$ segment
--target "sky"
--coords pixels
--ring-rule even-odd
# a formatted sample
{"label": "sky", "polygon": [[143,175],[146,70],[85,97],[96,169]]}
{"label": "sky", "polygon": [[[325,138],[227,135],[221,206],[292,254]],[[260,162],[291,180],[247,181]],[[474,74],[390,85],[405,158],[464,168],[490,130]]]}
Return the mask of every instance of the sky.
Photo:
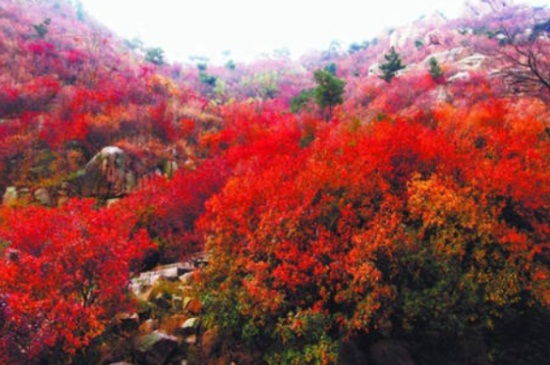
{"label": "sky", "polygon": [[[232,51],[227,57],[237,61],[250,61],[262,54],[271,54],[275,49],[287,48],[295,59],[311,49],[327,49],[333,40],[337,40],[345,47],[353,42],[361,42],[379,35],[382,30],[407,24],[424,15],[429,16],[437,10],[450,18],[457,16],[463,6],[463,0],[378,0],[374,1],[360,0],[341,0],[335,1],[315,0],[80,0],[86,11],[117,34],[126,39],[140,38],[147,47],[161,47],[170,61],[187,62],[190,56],[206,56],[213,62],[221,62],[223,51]],[[550,0],[531,0],[530,3],[550,3]]]}

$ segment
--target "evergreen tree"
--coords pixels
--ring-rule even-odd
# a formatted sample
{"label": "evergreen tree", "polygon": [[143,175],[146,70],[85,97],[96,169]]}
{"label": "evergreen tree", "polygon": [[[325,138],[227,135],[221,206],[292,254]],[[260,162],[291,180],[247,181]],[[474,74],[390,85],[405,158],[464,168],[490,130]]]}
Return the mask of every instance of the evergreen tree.
{"label": "evergreen tree", "polygon": [[235,70],[236,68],[236,63],[232,60],[231,59],[226,62],[225,67],[230,70]]}
{"label": "evergreen tree", "polygon": [[77,1],[75,7],[76,5],[76,12],[77,18],[79,21],[83,21],[84,19],[84,8],[82,3],[80,2],[82,1]]}
{"label": "evergreen tree", "polygon": [[440,81],[443,75],[443,72],[435,57],[431,57],[429,60],[429,72],[431,76],[434,81]]}
{"label": "evergreen tree", "polygon": [[390,83],[391,81],[398,71],[405,68],[405,65],[403,65],[399,54],[396,52],[394,47],[392,46],[389,54],[384,55],[386,63],[381,64],[379,68],[384,72],[379,76],[386,82]]}
{"label": "evergreen tree", "polygon": [[199,71],[200,72],[204,72],[206,71],[208,66],[207,65],[206,63],[202,62],[197,64],[197,68]]}
{"label": "evergreen tree", "polygon": [[332,118],[332,110],[335,105],[343,103],[343,94],[345,85],[345,81],[342,80],[333,75],[330,71],[322,70],[317,70],[313,75],[318,86],[314,89],[314,95],[316,103],[323,109],[328,108],[327,120],[328,119]]}
{"label": "evergreen tree", "polygon": [[199,72],[199,76],[200,82],[204,84],[209,86],[213,86],[215,85],[217,81],[217,77],[212,75],[210,75],[205,72]]}
{"label": "evergreen tree", "polygon": [[291,99],[290,104],[291,110],[294,114],[295,113],[299,112],[303,107],[307,105],[309,101],[313,98],[315,91],[314,89],[306,89],[301,91],[298,95]]}
{"label": "evergreen tree", "polygon": [[44,38],[48,31],[48,28],[51,22],[51,20],[50,18],[46,18],[42,23],[33,25],[38,37],[40,38]]}
{"label": "evergreen tree", "polygon": [[199,80],[204,84],[212,87],[216,85],[217,80],[217,76],[210,75],[206,72],[208,67],[208,66],[205,62],[197,63],[197,67],[199,71]]}
{"label": "evergreen tree", "polygon": [[336,76],[336,73],[337,67],[335,63],[332,62],[325,66],[324,70],[330,73],[334,76]]}
{"label": "evergreen tree", "polygon": [[146,61],[160,66],[165,64],[164,56],[164,52],[161,48],[157,47],[152,47],[154,48],[150,48],[146,49],[145,58]]}

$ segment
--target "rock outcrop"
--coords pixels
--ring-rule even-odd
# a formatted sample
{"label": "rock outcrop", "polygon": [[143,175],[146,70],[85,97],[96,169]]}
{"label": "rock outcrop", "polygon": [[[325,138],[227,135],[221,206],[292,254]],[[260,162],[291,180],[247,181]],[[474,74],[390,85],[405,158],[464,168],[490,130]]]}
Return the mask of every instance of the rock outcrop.
{"label": "rock outcrop", "polygon": [[151,271],[142,273],[131,281],[129,288],[140,303],[137,313],[121,313],[115,319],[115,333],[118,337],[117,346],[108,350],[110,363],[125,360],[135,365],[178,365],[186,363],[189,359],[193,359],[192,363],[201,363],[197,358],[197,353],[202,354],[202,340],[205,330],[201,324],[202,303],[195,298],[191,287],[193,271],[198,268],[207,264],[207,255],[200,254],[184,262],[161,266]]}
{"label": "rock outcrop", "polygon": [[141,363],[145,365],[162,365],[166,364],[168,359],[172,356],[179,345],[178,338],[159,331],[154,331],[153,333],[138,337],[135,341],[135,348]]}
{"label": "rock outcrop", "polygon": [[33,194],[34,195],[34,199],[42,205],[45,206],[51,206],[55,205],[50,193],[49,192],[46,188],[40,188],[36,190],[35,190]]}
{"label": "rock outcrop", "polygon": [[190,274],[195,268],[195,262],[185,262],[167,265],[158,267],[154,270],[141,273],[138,277],[132,279],[130,285],[131,291],[139,298],[146,300],[148,300],[142,296],[146,293],[160,280],[165,280],[174,282],[179,281],[183,283],[190,280]]}
{"label": "rock outcrop", "polygon": [[120,198],[134,190],[137,186],[141,178],[155,174],[163,175],[168,178],[171,178],[179,168],[178,164],[175,159],[175,152],[171,154],[173,158],[163,162],[162,166],[154,168],[152,166],[146,167],[146,163],[136,156],[132,156],[119,147],[113,146],[107,146],[94,156],[79,173],[77,181],[78,189],[83,197],[92,197],[104,200]]}
{"label": "rock outcrop", "polygon": [[2,203],[4,205],[10,206],[15,204],[18,198],[18,195],[17,188],[13,186],[9,186],[11,187],[7,187],[5,192],[3,196]]}
{"label": "rock outcrop", "polygon": [[482,69],[487,58],[488,57],[484,55],[479,53],[475,53],[458,61],[456,64],[458,71],[478,71]]}
{"label": "rock outcrop", "polygon": [[123,150],[117,147],[109,146],[103,149],[89,161],[79,178],[81,195],[88,197],[94,197],[103,199],[107,199],[120,197],[129,191],[132,187],[127,186],[128,179],[125,167],[127,158]]}

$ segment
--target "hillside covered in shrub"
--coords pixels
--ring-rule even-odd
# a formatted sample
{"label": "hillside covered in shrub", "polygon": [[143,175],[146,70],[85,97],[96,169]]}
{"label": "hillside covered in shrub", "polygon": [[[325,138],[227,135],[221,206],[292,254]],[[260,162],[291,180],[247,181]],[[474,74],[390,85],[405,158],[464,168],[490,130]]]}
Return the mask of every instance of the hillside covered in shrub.
{"label": "hillside covered in shrub", "polygon": [[[259,364],[544,364],[550,354],[550,9],[490,0],[466,5],[463,17],[449,20],[437,13],[342,49],[336,45],[292,59],[282,52],[250,63],[228,62],[224,65],[166,63],[161,50],[119,39],[76,4],[63,0],[0,1],[0,217],[0,364]],[[159,268],[185,268],[186,275],[156,280]],[[187,262],[201,262],[189,270]]]}

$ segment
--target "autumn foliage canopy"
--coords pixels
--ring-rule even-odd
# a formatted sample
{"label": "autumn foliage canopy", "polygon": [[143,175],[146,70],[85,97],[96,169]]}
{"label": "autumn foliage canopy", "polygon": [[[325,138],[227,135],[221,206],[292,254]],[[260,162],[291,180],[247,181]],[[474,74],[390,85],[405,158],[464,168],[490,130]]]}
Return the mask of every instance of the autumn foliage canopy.
{"label": "autumn foliage canopy", "polygon": [[105,330],[116,313],[131,308],[131,301],[126,292],[130,273],[139,269],[144,252],[151,247],[151,242],[145,231],[135,229],[135,218],[132,213],[119,211],[115,214],[105,209],[98,210],[93,207],[93,201],[74,201],[57,210],[37,207],[29,207],[5,212],[0,233],[0,242],[9,244],[2,259],[0,274],[0,332],[2,336],[0,342],[0,359],[5,363],[38,363],[42,361],[63,362],[63,354],[73,355]]}
{"label": "autumn foliage canopy", "polygon": [[214,321],[226,325],[229,337],[250,340],[261,333],[269,333],[276,345],[259,351],[272,352],[271,363],[286,363],[292,356],[292,351],[316,353],[324,363],[332,363],[331,339],[374,332],[396,333],[424,328],[435,328],[455,334],[472,327],[492,327],[501,314],[518,306],[536,303],[547,307],[550,303],[549,270],[547,264],[550,233],[548,204],[550,197],[548,168],[549,140],[544,125],[538,118],[542,105],[524,103],[522,109],[504,100],[489,100],[464,111],[443,104],[429,117],[386,119],[365,126],[344,122],[336,126],[317,125],[314,142],[304,148],[292,122],[285,121],[263,140],[251,145],[255,152],[237,163],[239,173],[230,178],[221,193],[209,201],[207,213],[200,222],[208,234],[207,249],[216,259],[205,273],[205,289]]}
{"label": "autumn foliage canopy", "polygon": [[[208,266],[195,272],[193,288],[203,303],[201,330],[214,330],[221,339],[211,361],[226,364],[230,354],[249,353],[255,364],[335,364],[344,345],[356,340],[417,339],[427,334],[454,338],[473,333],[489,337],[500,324],[525,314],[550,311],[550,111],[547,93],[512,93],[493,70],[502,64],[476,52],[489,47],[514,50],[488,28],[498,23],[491,14],[483,25],[478,18],[458,20],[438,28],[429,22],[415,24],[419,39],[397,39],[406,45],[396,48],[387,36],[364,43],[349,54],[322,52],[302,58],[299,65],[288,58],[276,57],[246,65],[186,67],[150,61],[136,45],[118,39],[93,21],[86,22],[68,2],[37,1],[23,7],[20,1],[5,0],[0,7],[0,70],[10,70],[0,75],[0,186],[5,202],[0,208],[0,364],[47,364],[88,363],[109,332],[118,313],[136,311],[136,302],[129,289],[130,278],[159,264],[178,262],[198,253],[208,258]],[[134,178],[135,185],[116,197],[84,197],[78,187],[88,162],[107,145],[124,152],[122,176]],[[382,62],[389,49],[396,66],[385,83],[371,65]],[[541,28],[537,42],[547,42],[546,30]],[[50,199],[44,202],[36,197],[45,191]]]}

